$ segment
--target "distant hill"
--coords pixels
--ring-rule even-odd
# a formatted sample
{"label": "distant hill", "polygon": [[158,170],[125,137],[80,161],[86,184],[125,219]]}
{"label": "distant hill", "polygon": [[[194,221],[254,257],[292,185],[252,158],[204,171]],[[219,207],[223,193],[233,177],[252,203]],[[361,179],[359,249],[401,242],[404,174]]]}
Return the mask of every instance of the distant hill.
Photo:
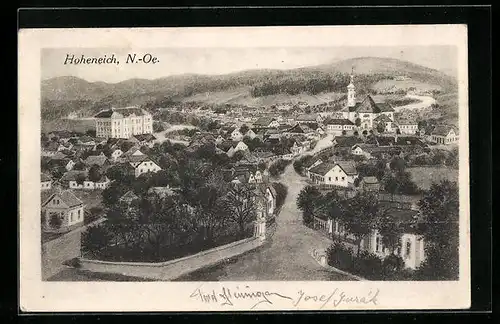
{"label": "distant hill", "polygon": [[[130,79],[119,83],[91,82],[75,77],[66,76],[43,80],[41,86],[42,108],[42,119],[51,120],[63,117],[72,112],[89,115],[112,106],[137,105],[148,107],[158,107],[174,101],[201,101],[223,103],[237,102],[238,104],[259,105],[272,105],[284,100],[290,101],[310,99],[312,104],[333,98],[344,92],[349,79],[348,75],[354,66],[357,88],[360,92],[367,91],[378,82],[404,74],[421,83],[437,86],[447,92],[456,92],[457,83],[453,78],[442,72],[415,64],[395,59],[385,58],[364,57],[345,60],[329,64],[289,70],[252,70],[220,75],[204,75],[188,74],[172,76],[152,80],[140,79]],[[213,95],[217,95],[215,101]]]}

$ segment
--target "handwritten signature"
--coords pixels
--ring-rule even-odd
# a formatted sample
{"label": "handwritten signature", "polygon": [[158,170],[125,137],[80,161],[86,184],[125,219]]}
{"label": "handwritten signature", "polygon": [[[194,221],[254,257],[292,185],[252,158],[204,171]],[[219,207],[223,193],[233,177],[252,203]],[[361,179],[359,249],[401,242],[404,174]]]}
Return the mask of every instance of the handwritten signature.
{"label": "handwritten signature", "polygon": [[202,290],[202,284],[191,293],[190,298],[195,298],[204,303],[219,303],[223,306],[225,305],[234,306],[233,301],[240,300],[249,300],[257,302],[250,308],[253,309],[261,303],[273,304],[273,298],[276,297],[293,301],[293,298],[279,293],[267,290],[261,291],[251,290],[249,286],[243,286],[241,290],[239,286],[232,290],[223,286],[219,292],[214,289],[207,291]]}
{"label": "handwritten signature", "polygon": [[219,290],[213,289],[204,290],[202,284],[191,293],[189,297],[198,300],[203,303],[217,303],[223,306],[233,306],[235,302],[244,300],[254,302],[253,306],[249,309],[255,309],[259,304],[266,303],[272,305],[276,298],[290,300],[293,306],[297,307],[304,304],[313,305],[322,309],[328,305],[333,305],[333,307],[337,307],[343,304],[358,304],[367,305],[369,304],[378,305],[379,289],[371,290],[365,295],[351,295],[342,290],[335,288],[332,292],[325,294],[309,294],[302,290],[298,291],[295,298],[290,297],[278,292],[266,290],[253,290],[247,285],[241,287],[237,286],[232,289],[223,287]]}
{"label": "handwritten signature", "polygon": [[312,295],[308,295],[302,289],[298,293],[299,297],[295,300],[293,305],[296,307],[300,304],[311,302],[319,304],[321,310],[330,303],[335,307],[337,307],[342,304],[369,304],[378,305],[378,296],[380,291],[378,288],[376,291],[370,290],[366,296],[350,295],[344,291],[335,288],[332,292],[328,294]]}

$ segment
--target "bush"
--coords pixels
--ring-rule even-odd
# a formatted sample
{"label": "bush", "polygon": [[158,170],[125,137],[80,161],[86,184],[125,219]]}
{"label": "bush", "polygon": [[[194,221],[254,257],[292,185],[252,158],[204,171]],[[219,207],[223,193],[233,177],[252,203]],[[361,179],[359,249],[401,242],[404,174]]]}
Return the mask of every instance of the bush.
{"label": "bush", "polygon": [[285,185],[281,183],[277,182],[273,183],[272,184],[277,194],[276,201],[276,209],[279,210],[280,210],[284,203],[288,192],[288,187]]}
{"label": "bush", "polygon": [[385,258],[382,263],[384,275],[385,278],[392,278],[404,269],[404,261],[400,256],[393,254],[391,254]]}
{"label": "bush", "polygon": [[282,159],[278,159],[277,161],[270,165],[269,170],[270,175],[274,177],[276,177],[282,174],[287,166],[291,163],[291,161]]}
{"label": "bush", "polygon": [[382,279],[383,275],[382,259],[376,255],[367,251],[361,251],[359,257],[354,258],[353,272],[358,274],[369,279]]}
{"label": "bush", "polygon": [[345,246],[344,244],[337,242],[329,247],[326,252],[327,254],[327,261],[329,265],[342,270],[349,271],[353,269],[353,262],[354,260],[353,251]]}

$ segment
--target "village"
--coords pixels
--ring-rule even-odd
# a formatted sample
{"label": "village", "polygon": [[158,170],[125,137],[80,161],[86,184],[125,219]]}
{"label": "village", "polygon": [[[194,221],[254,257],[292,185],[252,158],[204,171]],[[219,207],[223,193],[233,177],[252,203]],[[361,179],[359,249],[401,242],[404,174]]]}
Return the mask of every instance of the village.
{"label": "village", "polygon": [[[196,103],[180,104],[176,112],[162,108],[148,109],[141,107],[108,108],[92,116],[96,128],[83,133],[68,130],[46,132],[41,135],[41,207],[42,242],[49,242],[66,233],[85,228],[100,227],[102,231],[90,230],[82,238],[82,248],[95,258],[116,261],[161,261],[173,259],[249,237],[271,235],[278,219],[288,212],[287,204],[297,204],[305,225],[329,240],[343,240],[359,253],[360,248],[383,259],[390,255],[400,256],[404,263],[403,268],[418,269],[426,259],[425,238],[411,225],[418,219],[425,188],[417,184],[410,170],[426,167],[458,168],[458,151],[459,131],[455,126],[439,124],[430,125],[411,111],[400,110],[388,103],[375,101],[370,94],[357,95],[355,78],[352,74],[344,102],[333,110],[328,105],[312,107],[300,102],[260,108],[234,107],[212,110]],[[357,231],[340,215],[318,211],[329,202],[370,197],[374,196],[388,217],[402,224],[396,243],[385,240],[378,226]],[[148,224],[147,229],[154,257],[134,259],[140,252],[127,254],[125,245],[143,251],[147,240],[137,233],[147,233],[138,224]],[[180,252],[158,252],[165,247],[182,247]],[[291,178],[305,185],[292,190]],[[148,232],[157,224],[162,224],[153,235]],[[105,233],[103,224],[110,224]]]}

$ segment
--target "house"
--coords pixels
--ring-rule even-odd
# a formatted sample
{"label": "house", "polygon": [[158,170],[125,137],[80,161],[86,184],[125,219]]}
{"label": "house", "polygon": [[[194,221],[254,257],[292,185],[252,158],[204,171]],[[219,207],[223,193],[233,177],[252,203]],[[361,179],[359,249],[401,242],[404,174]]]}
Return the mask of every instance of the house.
{"label": "house", "polygon": [[399,256],[403,259],[405,268],[414,269],[418,268],[426,258],[425,253],[425,245],[424,238],[415,231],[414,225],[413,225],[418,218],[418,211],[405,209],[399,209],[394,208],[386,210],[393,216],[390,218],[396,219],[402,227],[402,233],[400,239],[400,244],[393,252],[383,245],[382,235],[376,230],[372,230],[369,236],[365,240],[364,249],[382,258],[386,257],[392,253]]}
{"label": "house", "polygon": [[61,143],[57,149],[57,151],[63,152],[61,151],[71,150],[73,146],[73,144],[69,142],[65,143]]}
{"label": "house", "polygon": [[110,185],[110,180],[106,176],[102,176],[98,181],[94,181],[90,180],[87,171],[72,171],[65,173],[61,179],[61,183],[68,186],[71,189],[81,189],[88,190],[101,189],[105,189]]}
{"label": "house", "polygon": [[42,228],[45,230],[61,230],[69,228],[71,226],[79,224],[83,224],[84,218],[84,203],[70,190],[63,191],[52,194],[46,201],[42,203],[42,215],[43,219]]}
{"label": "house", "polygon": [[71,171],[76,163],[76,160],[70,159],[65,157],[61,159],[57,158],[55,159],[54,157],[58,156],[56,155],[55,154],[49,162],[49,166],[52,168],[64,167],[66,170],[67,171]]}
{"label": "house", "polygon": [[257,184],[255,189],[256,197],[255,203],[257,215],[257,219],[268,219],[274,217],[276,213],[276,199],[277,195],[275,190],[272,185],[264,184]]}
{"label": "house", "polygon": [[57,142],[51,141],[46,145],[41,148],[41,156],[45,156],[50,157],[54,156],[55,154],[59,152],[59,145]]}
{"label": "house", "polygon": [[374,128],[378,130],[378,125],[382,125],[384,126],[383,131],[388,132],[395,132],[397,128],[397,124],[390,118],[385,114],[379,114],[378,116],[373,119],[374,124]]}
{"label": "house", "polygon": [[419,134],[418,129],[418,124],[415,119],[408,118],[404,118],[400,117],[396,119],[395,124],[395,128],[399,130],[401,134],[412,135],[417,135]]}
{"label": "house", "polygon": [[259,117],[253,124],[253,126],[257,128],[278,128],[280,124],[279,123],[275,118],[269,117]]}
{"label": "house", "polygon": [[87,147],[95,147],[97,144],[94,138],[84,135],[86,136],[83,136],[78,139],[78,143]]}
{"label": "house", "polygon": [[276,157],[274,153],[269,151],[257,150],[256,149],[253,153],[254,156],[261,162],[261,161],[268,162],[272,160]]}
{"label": "house", "polygon": [[157,172],[161,170],[161,167],[149,157],[148,156],[141,153],[142,154],[133,155],[128,158],[128,161],[130,164],[134,169],[134,174],[136,178],[143,174],[151,172]]}
{"label": "house", "polygon": [[441,125],[437,125],[431,132],[431,133],[430,137],[432,141],[438,144],[448,145],[449,144],[454,144],[458,142],[459,138],[459,136],[458,129],[452,126]]}
{"label": "house", "polygon": [[235,152],[235,151],[234,147],[231,146],[227,151],[226,153],[229,158],[230,156],[230,158],[234,156]]}
{"label": "house", "polygon": [[215,144],[218,145],[224,142],[225,141],[224,137],[221,136],[223,135],[218,135],[218,136],[215,141]]}
{"label": "house", "polygon": [[131,190],[129,190],[123,195],[119,198],[118,202],[121,203],[125,204],[130,206],[132,203],[137,202],[141,199]]}
{"label": "house", "polygon": [[358,177],[358,173],[356,169],[355,164],[351,161],[338,161],[337,163],[333,163],[327,162],[320,164],[314,167],[309,170],[310,177],[314,183],[324,185],[346,187],[353,187],[355,179]]}
{"label": "house", "polygon": [[315,132],[307,125],[305,124],[297,124],[291,128],[287,131],[287,133],[292,134],[307,134]]}
{"label": "house", "polygon": [[175,189],[174,189],[169,186],[164,186],[166,187],[152,187],[148,190],[148,194],[155,194],[162,198],[164,198],[170,196],[176,195],[176,193]]}
{"label": "house", "polygon": [[110,179],[106,176],[102,176],[98,181],[94,182],[94,188],[97,189],[104,189],[108,188],[110,183]]}
{"label": "house", "polygon": [[123,154],[123,151],[121,149],[117,148],[117,149],[112,150],[111,157],[112,161],[116,162]]}
{"label": "house", "polygon": [[256,134],[252,129],[250,129],[243,135],[246,137],[251,138],[249,139],[253,139],[257,136]]}
{"label": "house", "polygon": [[282,146],[277,146],[273,148],[274,155],[275,154],[279,159],[289,160],[293,159],[294,155],[290,148]]}
{"label": "house", "polygon": [[96,165],[100,167],[105,167],[110,165],[110,164],[107,158],[104,154],[104,153],[99,154],[101,155],[93,156],[88,156],[83,162],[86,166],[90,168],[91,167],[94,165]]}
{"label": "house", "polygon": [[240,141],[234,148],[234,153],[240,151],[246,151],[244,152],[248,151],[248,146],[242,141]]}
{"label": "house", "polygon": [[235,128],[230,134],[231,139],[234,141],[241,141],[243,139],[244,135],[240,132],[239,128]]}
{"label": "house", "polygon": [[346,148],[351,149],[355,144],[359,144],[363,142],[362,141],[361,139],[355,136],[335,136],[333,140],[334,147],[337,148]]}
{"label": "house", "polygon": [[373,176],[366,176],[368,177],[363,177],[359,184],[359,189],[363,191],[376,191],[378,192],[380,188],[380,184],[377,178]]}
{"label": "house", "polygon": [[331,119],[327,119],[324,123],[326,126],[327,133],[338,135],[340,135],[344,133],[345,132],[352,131],[356,128],[355,127],[354,123],[348,119],[335,119],[329,118]]}
{"label": "house", "polygon": [[41,176],[41,190],[48,190],[52,188],[52,180],[49,176],[44,173],[42,173]]}
{"label": "house", "polygon": [[138,135],[134,135],[131,139],[132,142],[142,147],[142,146],[146,146],[150,148],[152,148],[157,138],[152,134],[136,134]]}
{"label": "house", "polygon": [[304,114],[300,115],[295,118],[295,121],[299,123],[321,123],[323,122],[323,118],[320,114],[314,113],[310,114]]}

